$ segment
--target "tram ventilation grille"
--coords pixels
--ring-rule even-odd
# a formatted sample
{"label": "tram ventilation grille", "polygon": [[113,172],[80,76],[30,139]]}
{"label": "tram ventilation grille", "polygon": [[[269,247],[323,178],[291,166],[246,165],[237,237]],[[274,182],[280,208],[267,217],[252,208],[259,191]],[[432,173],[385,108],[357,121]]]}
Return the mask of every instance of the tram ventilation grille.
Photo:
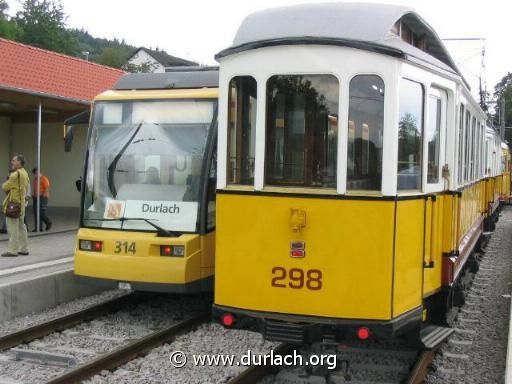
{"label": "tram ventilation grille", "polygon": [[263,333],[266,340],[273,341],[283,342],[293,344],[303,344],[305,339],[306,327],[305,325],[276,321],[265,320]]}

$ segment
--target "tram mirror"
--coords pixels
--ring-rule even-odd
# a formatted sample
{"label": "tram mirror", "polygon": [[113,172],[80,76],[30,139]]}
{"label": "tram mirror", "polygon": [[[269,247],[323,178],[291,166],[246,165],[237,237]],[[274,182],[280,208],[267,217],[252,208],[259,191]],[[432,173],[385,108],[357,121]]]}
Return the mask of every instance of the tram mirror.
{"label": "tram mirror", "polygon": [[65,125],[64,128],[64,148],[65,152],[71,152],[72,145],[73,139],[73,126],[71,125]]}

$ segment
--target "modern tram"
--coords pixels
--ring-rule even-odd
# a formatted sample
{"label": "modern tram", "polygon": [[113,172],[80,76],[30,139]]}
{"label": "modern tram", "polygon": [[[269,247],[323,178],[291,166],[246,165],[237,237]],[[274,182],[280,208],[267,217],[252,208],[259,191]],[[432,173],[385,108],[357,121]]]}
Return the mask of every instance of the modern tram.
{"label": "modern tram", "polygon": [[215,56],[220,63],[215,288],[214,318],[229,328],[250,328],[262,333],[266,339],[305,344],[325,337],[393,339],[404,336],[430,349],[450,335],[454,308],[463,304],[467,287],[479,264],[474,252],[498,216],[501,181],[510,175],[500,166],[506,147],[494,129],[486,129],[486,115],[472,96],[468,85],[435,31],[414,11],[406,7],[374,4],[328,3],[282,7],[249,14],[239,28],[232,45]]}
{"label": "modern tram", "polygon": [[76,276],[87,282],[135,290],[184,293],[212,291],[213,287],[215,232],[216,133],[217,124],[218,68],[187,68],[156,74],[133,74],[122,77],[114,88],[97,96],[93,104],[81,191],[80,227],[77,238],[74,271]]}

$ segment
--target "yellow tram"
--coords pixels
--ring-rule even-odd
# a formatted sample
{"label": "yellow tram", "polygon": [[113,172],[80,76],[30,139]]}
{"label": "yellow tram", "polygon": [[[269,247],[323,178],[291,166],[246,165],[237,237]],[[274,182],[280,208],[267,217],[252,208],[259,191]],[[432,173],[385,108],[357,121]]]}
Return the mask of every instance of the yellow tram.
{"label": "yellow tram", "polygon": [[165,73],[125,75],[112,90],[95,97],[90,125],[82,185],[82,201],[80,223],[76,246],[74,271],[78,277],[92,283],[146,291],[185,292],[209,291],[213,289],[215,226],[215,158],[218,86],[218,70],[214,68],[186,68]]}
{"label": "yellow tram", "polygon": [[394,338],[405,334],[431,348],[450,334],[451,309],[464,301],[464,290],[479,265],[473,254],[486,225],[497,218],[500,178],[501,142],[494,130],[486,130],[486,116],[470,93],[467,84],[434,30],[415,12],[405,7],[370,4],[333,3],[283,7],[250,14],[239,27],[232,46],[216,55],[220,64],[217,199],[218,206],[216,252],[214,317],[227,327],[251,328],[261,332],[267,339],[298,343],[319,340],[326,336]]}
{"label": "yellow tram", "polygon": [[501,163],[501,176],[502,180],[501,185],[500,199],[501,203],[509,204],[512,198],[511,193],[511,180],[510,176],[511,160],[511,155],[510,150],[507,144],[503,143],[501,145],[502,160]]}

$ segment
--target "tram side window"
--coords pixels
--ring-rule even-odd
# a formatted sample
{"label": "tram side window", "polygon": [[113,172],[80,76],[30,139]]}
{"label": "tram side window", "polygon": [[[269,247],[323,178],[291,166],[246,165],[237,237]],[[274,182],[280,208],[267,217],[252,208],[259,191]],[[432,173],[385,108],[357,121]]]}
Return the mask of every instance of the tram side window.
{"label": "tram side window", "polygon": [[440,158],[440,146],[441,124],[441,98],[431,95],[429,97],[429,123],[427,129],[428,150],[427,165],[427,183],[438,183],[440,178],[439,160]]}
{"label": "tram side window", "polygon": [[464,183],[463,175],[464,167],[463,169],[464,157],[464,107],[461,103],[460,107],[459,128],[458,157],[458,184],[461,185]]}
{"label": "tram side window", "polygon": [[240,76],[232,79],[229,86],[228,111],[228,145],[227,178],[228,184],[252,185],[254,181],[254,163],[256,120],[257,86],[256,80],[248,76]]}
{"label": "tram side window", "polygon": [[208,177],[207,190],[207,220],[206,222],[207,230],[213,229],[215,226],[216,220],[216,190],[217,168],[217,146],[215,141]]}
{"label": "tram side window", "polygon": [[421,84],[406,79],[402,79],[400,84],[398,140],[398,180],[397,184],[398,190],[417,190],[421,188],[422,174],[422,148],[423,126],[423,107],[424,91]]}
{"label": "tram side window", "polygon": [[331,75],[278,75],[270,78],[267,83],[266,142],[266,153],[265,180],[268,185],[336,188],[336,182],[339,84],[337,78]]}
{"label": "tram side window", "polygon": [[476,160],[476,140],[477,132],[476,119],[474,116],[472,119],[472,128],[471,149],[471,156],[470,160],[471,170],[470,176],[472,180],[475,180]]}
{"label": "tram side window", "polygon": [[476,160],[475,175],[475,179],[479,179],[481,175],[481,167],[482,169],[481,162],[482,147],[481,132],[480,127],[480,123],[478,120],[477,124],[476,135]]}
{"label": "tram side window", "polygon": [[486,138],[485,143],[485,175],[487,176],[489,173],[489,142]]}
{"label": "tram side window", "polygon": [[382,152],[384,117],[384,81],[377,75],[360,75],[353,78],[350,83],[349,121],[348,126],[347,190],[381,190],[382,172]]}
{"label": "tram side window", "polygon": [[464,182],[469,182],[469,141],[471,134],[471,125],[470,127],[471,119],[470,121],[471,116],[470,112],[466,111],[465,135],[464,138],[465,155],[464,166]]}

